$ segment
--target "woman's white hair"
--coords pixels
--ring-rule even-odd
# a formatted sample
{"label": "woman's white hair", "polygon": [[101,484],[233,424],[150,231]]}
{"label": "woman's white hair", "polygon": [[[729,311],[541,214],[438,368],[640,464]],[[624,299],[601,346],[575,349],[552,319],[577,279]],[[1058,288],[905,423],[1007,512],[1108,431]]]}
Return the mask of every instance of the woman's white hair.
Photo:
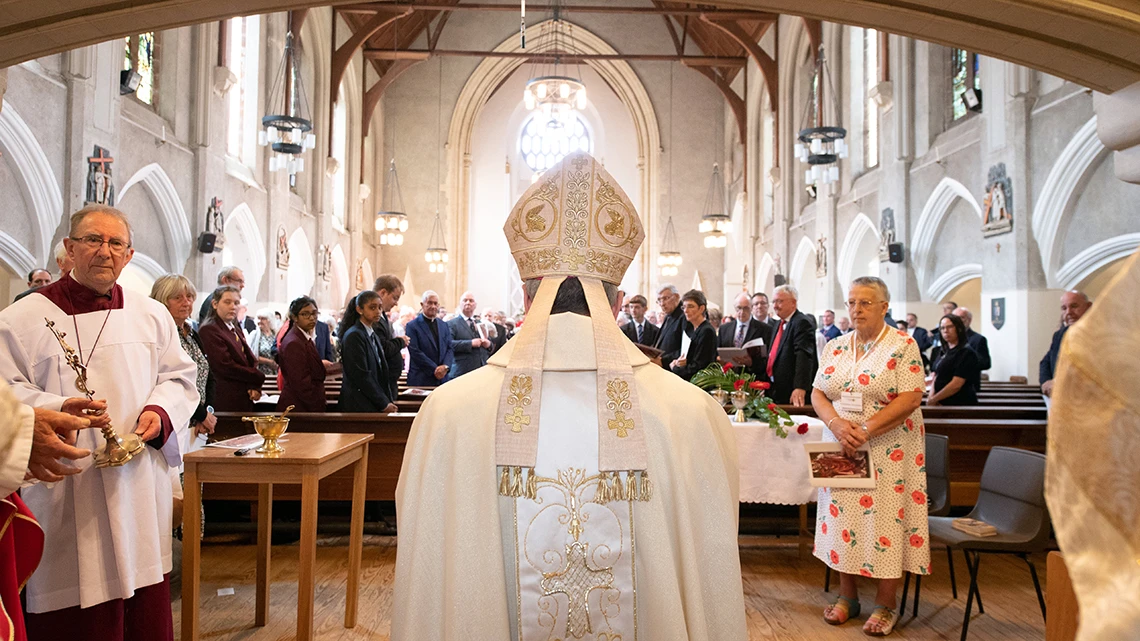
{"label": "woman's white hair", "polygon": [[887,302],[891,301],[889,289],[884,281],[877,277],[869,276],[857,277],[851,282],[851,287],[861,286],[874,288],[878,290],[881,297]]}

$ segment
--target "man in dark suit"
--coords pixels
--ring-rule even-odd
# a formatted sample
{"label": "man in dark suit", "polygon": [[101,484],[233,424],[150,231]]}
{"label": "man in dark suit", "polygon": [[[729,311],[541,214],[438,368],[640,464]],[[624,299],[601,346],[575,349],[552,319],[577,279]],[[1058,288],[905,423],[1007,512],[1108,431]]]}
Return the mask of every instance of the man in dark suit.
{"label": "man in dark suit", "polygon": [[907,324],[907,332],[915,341],[920,351],[924,353],[932,346],[933,340],[930,334],[926,329],[922,328],[917,325],[917,316],[912,313],[906,314]]}
{"label": "man in dark suit", "polygon": [[622,330],[629,339],[636,344],[652,346],[656,343],[660,331],[658,327],[649,322],[646,317],[648,306],[645,296],[638,294],[631,297],[628,302],[631,318],[631,322],[625,325]]}
{"label": "man in dark suit", "polygon": [[[952,313],[959,317],[963,322],[966,328],[966,341],[969,348],[974,351],[978,358],[979,364],[979,369],[983,372],[991,368],[992,364],[991,357],[988,348],[988,342],[985,336],[970,329],[972,321],[972,313],[968,308],[962,307],[958,307]],[[980,376],[976,387],[980,392],[981,382]]]}
{"label": "man in dark suit", "polygon": [[670,364],[680,356],[684,318],[680,303],[680,293],[674,285],[667,284],[658,289],[657,302],[665,316],[656,341],[654,347],[664,352],[660,357],[662,366],[668,369]]}
{"label": "man in dark suit", "polygon": [[1050,348],[1041,361],[1039,367],[1039,379],[1042,391],[1047,396],[1051,396],[1054,385],[1054,379],[1057,369],[1061,343],[1064,335],[1070,327],[1078,321],[1091,306],[1091,301],[1086,294],[1080,291],[1074,290],[1063,293],[1061,299],[1062,321],[1062,327],[1054,333]]}
{"label": "man in dark suit", "polygon": [[825,310],[821,316],[821,324],[818,330],[825,338],[828,341],[838,337],[843,333],[835,325],[835,316],[833,310]]}
{"label": "man in dark suit", "polygon": [[[236,287],[240,293],[244,288],[244,275],[241,269],[233,266],[225,266],[219,273],[217,279],[217,286],[221,286],[226,285]],[[206,296],[200,309],[198,317],[198,324],[203,323],[211,306],[211,296]]]}
{"label": "man in dark suit", "polygon": [[388,378],[390,393],[389,398],[396,399],[398,395],[398,380],[404,369],[404,363],[402,351],[409,343],[409,338],[405,336],[395,337],[389,316],[390,311],[396,306],[404,291],[402,283],[395,275],[383,274],[375,280],[373,289],[380,297],[382,314],[379,320],[373,328],[378,335],[387,367],[385,371]]}
{"label": "man in dark suit", "polygon": [[318,319],[315,326],[314,343],[318,354],[324,363],[330,364],[336,360],[335,353],[331,340],[331,331],[327,323]]}
{"label": "man in dark suit", "polygon": [[489,337],[492,344],[491,353],[494,354],[508,341],[507,328],[503,320],[505,315],[495,312],[489,307],[483,311],[483,315],[484,326],[490,325],[494,327],[494,335]]}
{"label": "man in dark suit", "polygon": [[[734,317],[723,322],[718,331],[718,347],[739,347],[757,338],[763,339],[765,346],[770,346],[772,335],[772,330],[768,323],[756,320],[752,316],[753,305],[747,293],[740,293],[734,301]],[[755,362],[747,355],[734,360],[735,364],[744,366],[760,381],[768,381],[765,364],[762,360]]]}
{"label": "man in dark suit", "polygon": [[244,302],[239,305],[237,312],[237,323],[247,335],[251,332],[258,328],[255,320],[248,315],[248,307]]}
{"label": "man in dark suit", "polygon": [[475,314],[476,302],[472,292],[468,291],[462,294],[460,302],[460,313],[447,322],[451,335],[451,345],[454,355],[454,365],[450,378],[455,378],[482,367],[487,361],[491,353],[492,343],[486,334],[486,329]]}
{"label": "man in dark suit", "polygon": [[812,386],[818,365],[813,327],[807,316],[798,310],[798,292],[793,286],[783,285],[776,289],[773,299],[773,306],[777,315],[775,332],[769,352],[766,371],[772,382],[769,395],[775,403],[782,404],[790,403],[798,407],[804,406]]}
{"label": "man in dark suit", "polygon": [[431,290],[426,290],[421,301],[421,314],[407,323],[405,331],[409,339],[410,362],[407,380],[409,386],[435,386],[443,383],[451,370],[453,359],[450,327],[438,317],[440,306],[438,294]]}

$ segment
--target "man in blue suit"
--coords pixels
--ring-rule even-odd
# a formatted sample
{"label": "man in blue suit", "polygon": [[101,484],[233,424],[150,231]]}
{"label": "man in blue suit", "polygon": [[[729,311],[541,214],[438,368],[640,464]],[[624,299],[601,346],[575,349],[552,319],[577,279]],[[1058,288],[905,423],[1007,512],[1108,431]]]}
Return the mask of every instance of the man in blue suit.
{"label": "man in blue suit", "polygon": [[491,353],[492,343],[487,337],[487,331],[475,314],[477,304],[472,292],[464,292],[461,297],[459,314],[447,322],[452,336],[451,343],[454,355],[454,368],[452,372],[453,379],[485,365]]}
{"label": "man in blue suit", "polygon": [[319,355],[322,361],[330,364],[336,360],[335,353],[332,345],[329,326],[325,321],[318,320],[315,329],[314,344]]}
{"label": "man in blue suit", "polygon": [[821,323],[818,330],[825,338],[828,341],[838,337],[843,333],[834,325],[835,317],[833,310],[825,310],[821,316]]}
{"label": "man in blue suit", "polygon": [[436,292],[429,290],[423,293],[421,301],[421,314],[407,324],[405,332],[410,340],[409,347],[410,361],[407,379],[408,386],[434,386],[442,384],[447,378],[452,366],[453,352],[450,327],[438,317],[440,306],[439,298]]}

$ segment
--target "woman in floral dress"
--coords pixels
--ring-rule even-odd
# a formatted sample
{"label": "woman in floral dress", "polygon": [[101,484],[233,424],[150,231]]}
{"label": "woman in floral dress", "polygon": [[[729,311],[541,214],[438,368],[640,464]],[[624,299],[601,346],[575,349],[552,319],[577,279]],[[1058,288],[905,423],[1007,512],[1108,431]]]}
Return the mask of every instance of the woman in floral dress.
{"label": "woman in floral dress", "polygon": [[896,594],[903,572],[929,574],[929,552],[923,422],[920,407],[924,391],[924,371],[917,343],[904,332],[887,326],[884,320],[890,300],[886,283],[875,277],[862,277],[851,283],[847,304],[854,330],[829,342],[822,354],[812,396],[813,408],[830,429],[824,431],[824,441],[839,443],[848,454],[867,442],[878,478],[874,489],[824,487],[819,489],[815,555],[840,574],[839,599],[824,611],[825,621],[836,626],[860,615],[856,580],[859,575],[878,580],[874,611],[862,629],[871,636],[887,636],[896,624]]}

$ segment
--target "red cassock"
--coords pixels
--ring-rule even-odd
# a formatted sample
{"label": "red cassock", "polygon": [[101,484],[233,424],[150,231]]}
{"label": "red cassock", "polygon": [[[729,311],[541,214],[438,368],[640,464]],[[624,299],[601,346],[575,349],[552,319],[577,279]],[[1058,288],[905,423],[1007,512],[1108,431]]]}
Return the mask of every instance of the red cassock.
{"label": "red cassock", "polygon": [[30,511],[16,493],[0,501],[0,606],[4,612],[0,622],[0,640],[27,641],[19,594],[39,563],[44,549],[44,533]]}
{"label": "red cassock", "polygon": [[282,337],[278,353],[278,360],[282,387],[277,409],[282,411],[290,405],[295,405],[294,410],[300,412],[325,412],[327,408],[324,383],[326,372],[322,361],[313,342],[294,326]]}

